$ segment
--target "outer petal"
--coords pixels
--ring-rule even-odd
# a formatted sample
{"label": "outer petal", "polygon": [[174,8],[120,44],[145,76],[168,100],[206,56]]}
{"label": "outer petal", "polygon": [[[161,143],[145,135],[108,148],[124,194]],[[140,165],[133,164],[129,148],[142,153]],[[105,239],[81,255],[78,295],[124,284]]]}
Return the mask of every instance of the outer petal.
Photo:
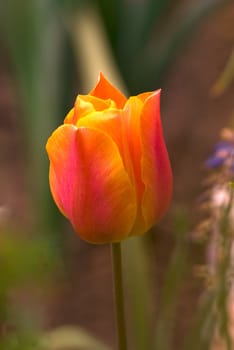
{"label": "outer petal", "polygon": [[65,125],[58,128],[52,135],[47,144],[47,149],[50,160],[50,184],[52,193],[57,204],[63,213],[69,218],[78,234],[84,239],[93,243],[103,243],[117,241],[127,237],[130,232],[134,222],[136,214],[136,201],[134,189],[131,184],[128,175],[125,170],[117,147],[110,137],[100,131],[83,127],[77,128],[71,125]]}
{"label": "outer petal", "polygon": [[78,170],[77,166],[76,157],[76,135],[77,129],[74,125],[68,124],[64,124],[55,130],[48,140],[46,146],[46,148],[50,162],[49,179],[51,191],[54,199],[57,205],[61,211],[66,217],[70,218],[73,209],[73,197],[76,174]]}
{"label": "outer petal", "polygon": [[103,74],[104,73],[100,73],[97,84],[94,88],[89,94],[98,97],[102,99],[111,99],[115,102],[117,107],[122,109],[124,105],[127,100],[125,96],[107,80]]}
{"label": "outer petal", "polygon": [[133,181],[135,185],[138,195],[138,201],[141,202],[142,193],[144,188],[144,184],[142,183],[141,174],[140,160],[142,155],[141,134],[141,126],[140,121],[143,104],[141,100],[136,96],[129,98],[124,108],[125,128],[125,137],[127,141],[128,145],[129,158],[131,162],[132,173]]}
{"label": "outer petal", "polygon": [[164,140],[163,135],[160,117],[160,91],[157,91],[146,99],[142,111],[141,121],[142,143],[142,179],[145,185],[145,190],[142,201],[142,211],[145,221],[147,230],[155,224],[165,212],[169,204],[172,193],[172,175],[170,163]]}
{"label": "outer petal", "polygon": [[142,180],[141,169],[142,148],[141,137],[141,120],[140,122],[142,107],[143,109],[143,103],[138,96],[130,97],[124,107],[123,116],[125,120],[125,135],[126,141],[128,145],[127,149],[128,149],[129,166],[128,167],[130,175],[135,187],[137,198],[137,214],[135,223],[131,232],[131,235],[137,235],[141,234],[145,232],[145,224],[144,219],[142,215],[142,211],[141,206],[143,193],[145,188],[144,184]]}

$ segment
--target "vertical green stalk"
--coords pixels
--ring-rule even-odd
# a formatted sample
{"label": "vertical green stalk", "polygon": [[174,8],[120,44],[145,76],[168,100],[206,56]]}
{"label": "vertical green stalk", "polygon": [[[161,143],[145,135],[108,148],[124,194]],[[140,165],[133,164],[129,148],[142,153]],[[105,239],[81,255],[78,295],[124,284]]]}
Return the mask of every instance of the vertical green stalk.
{"label": "vertical green stalk", "polygon": [[113,291],[114,291],[115,302],[116,312],[116,316],[118,335],[118,349],[121,350],[127,350],[127,349],[126,327],[125,322],[124,305],[123,290],[123,285],[121,255],[121,244],[119,243],[111,243],[112,258],[113,280],[114,287]]}

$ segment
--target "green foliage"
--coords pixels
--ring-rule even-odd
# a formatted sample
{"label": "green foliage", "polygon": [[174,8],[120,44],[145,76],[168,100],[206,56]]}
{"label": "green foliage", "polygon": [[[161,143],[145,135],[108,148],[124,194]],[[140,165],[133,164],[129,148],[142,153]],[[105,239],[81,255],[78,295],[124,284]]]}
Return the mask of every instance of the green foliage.
{"label": "green foliage", "polygon": [[61,34],[61,28],[58,22],[58,14],[53,0],[43,1],[33,0],[29,2],[25,0],[17,1],[11,0],[6,3],[0,3],[0,27],[4,35],[5,46],[9,49],[11,62],[15,70],[19,85],[19,98],[22,102],[23,111],[22,111],[26,141],[28,146],[26,151],[29,161],[30,167],[28,177],[36,214],[38,219],[36,225],[38,226],[52,228],[55,222],[52,218],[52,209],[48,186],[48,163],[45,151],[45,143],[58,118],[60,105],[59,100],[60,89],[62,85],[60,78],[60,61],[62,56],[63,38]]}
{"label": "green foliage", "polygon": [[213,87],[212,88],[212,95],[215,97],[217,97],[221,95],[228,89],[230,85],[233,81],[234,77],[234,48],[229,58],[222,73],[215,83]]}
{"label": "green foliage", "polygon": [[[144,90],[154,89],[162,79],[179,50],[183,50],[183,45],[191,39],[194,30],[201,20],[213,10],[224,3],[225,0],[202,1],[189,3],[185,3],[180,0],[175,1],[169,0],[124,1],[113,1],[108,2],[108,7],[104,0],[96,0],[102,11],[103,18],[119,66],[131,95]],[[114,15],[114,21],[111,20]]]}
{"label": "green foliage", "polygon": [[176,313],[176,307],[180,298],[181,289],[183,288],[185,278],[189,271],[191,274],[191,262],[189,258],[190,248],[188,241],[188,237],[189,227],[187,215],[182,209],[176,214],[174,226],[176,237],[176,243],[164,280],[164,284],[161,291],[161,299],[159,308],[155,333],[155,350],[171,350],[173,347],[174,326]]}
{"label": "green foliage", "polygon": [[130,332],[132,336],[134,344],[134,349],[138,350],[150,348],[151,336],[151,326],[152,322],[150,314],[152,303],[152,287],[149,253],[149,247],[144,236],[143,238],[132,238],[124,242],[123,243],[123,257],[124,275],[126,288],[127,308],[126,308],[130,326]]}
{"label": "green foliage", "polygon": [[1,290],[8,290],[9,288],[16,287],[25,283],[34,281],[34,283],[39,279],[43,279],[44,283],[48,277],[46,271],[49,272],[52,267],[52,262],[55,261],[55,251],[52,253],[51,247],[49,243],[48,239],[35,237],[30,239],[24,236],[18,232],[14,234],[4,234],[2,231],[0,242],[0,254],[1,264],[0,268],[1,284]]}
{"label": "green foliage", "polygon": [[28,311],[25,304],[23,310],[18,302],[13,303],[11,299],[12,291],[16,294],[23,288],[23,290],[37,288],[42,285],[44,289],[49,282],[53,270],[57,267],[57,257],[49,244],[48,239],[39,238],[35,237],[30,239],[19,232],[2,231],[0,239],[0,261],[1,259],[0,274],[1,283],[0,290],[0,313],[1,335],[0,350],[30,350],[38,348],[38,335],[36,332],[40,318],[39,314],[35,315],[29,307]]}
{"label": "green foliage", "polygon": [[4,338],[1,342],[0,346],[0,350],[42,350],[39,346],[38,339],[38,335],[36,335],[30,332],[26,332],[22,331],[20,332],[16,332],[7,337]]}

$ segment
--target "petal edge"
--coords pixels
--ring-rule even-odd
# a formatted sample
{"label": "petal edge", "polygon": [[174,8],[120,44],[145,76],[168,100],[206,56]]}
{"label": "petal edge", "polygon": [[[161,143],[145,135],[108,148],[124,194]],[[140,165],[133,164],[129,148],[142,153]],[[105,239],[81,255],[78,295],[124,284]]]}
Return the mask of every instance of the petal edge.
{"label": "petal edge", "polygon": [[115,87],[108,81],[102,72],[100,72],[96,86],[93,88],[89,94],[97,97],[103,99],[111,99],[115,102],[117,107],[122,109],[127,100],[125,96]]}
{"label": "petal edge", "polygon": [[145,190],[142,202],[142,212],[146,223],[147,229],[151,228],[163,215],[167,209],[172,195],[172,174],[170,162],[163,135],[160,113],[160,89],[146,99],[142,111],[141,121],[142,139],[142,178],[145,185]]}

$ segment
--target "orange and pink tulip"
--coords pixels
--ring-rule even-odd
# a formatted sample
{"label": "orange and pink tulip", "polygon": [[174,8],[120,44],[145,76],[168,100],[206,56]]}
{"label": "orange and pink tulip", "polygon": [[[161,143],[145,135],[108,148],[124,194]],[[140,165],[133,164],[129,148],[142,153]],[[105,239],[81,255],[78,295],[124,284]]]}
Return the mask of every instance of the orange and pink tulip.
{"label": "orange and pink tulip", "polygon": [[46,147],[50,162],[49,181],[53,197],[60,211],[69,219],[78,235],[85,240],[94,243],[108,243],[120,241],[128,237],[145,233],[161,218],[167,209],[171,198],[172,188],[172,173],[163,135],[160,117],[160,90],[140,94],[127,99],[120,91],[110,84],[103,74],[100,74],[97,84],[88,95],[78,95],[74,107],[67,115],[62,126],[58,127],[49,138]]}

